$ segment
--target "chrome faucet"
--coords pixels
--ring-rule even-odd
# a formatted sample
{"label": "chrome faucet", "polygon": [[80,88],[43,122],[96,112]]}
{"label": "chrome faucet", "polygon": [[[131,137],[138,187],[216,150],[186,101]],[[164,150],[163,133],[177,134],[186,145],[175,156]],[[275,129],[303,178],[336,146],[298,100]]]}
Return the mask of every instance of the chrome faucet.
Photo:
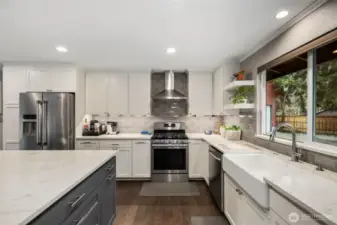
{"label": "chrome faucet", "polygon": [[282,127],[287,127],[291,129],[292,135],[292,151],[291,160],[297,162],[298,162],[302,154],[300,152],[298,148],[297,150],[296,143],[296,131],[292,125],[288,123],[280,123],[273,129],[271,135],[270,134],[270,139],[271,141],[275,141],[276,132]]}

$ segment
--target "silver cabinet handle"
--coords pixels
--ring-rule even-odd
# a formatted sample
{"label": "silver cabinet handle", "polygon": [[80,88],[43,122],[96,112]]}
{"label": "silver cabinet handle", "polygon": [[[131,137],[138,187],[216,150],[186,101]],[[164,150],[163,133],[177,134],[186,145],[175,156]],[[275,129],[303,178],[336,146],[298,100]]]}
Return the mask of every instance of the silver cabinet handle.
{"label": "silver cabinet handle", "polygon": [[84,223],[86,220],[95,209],[97,207],[98,203],[99,202],[95,202],[95,203],[85,215],[78,221],[76,220],[74,221],[76,225],[79,225],[84,224]]}
{"label": "silver cabinet handle", "polygon": [[116,165],[112,165],[108,167],[105,169],[110,172],[115,166]]}
{"label": "silver cabinet handle", "polygon": [[48,122],[47,117],[47,107],[48,103],[47,101],[43,101],[43,110],[42,114],[43,120],[43,127],[44,125],[43,130],[42,139],[43,145],[47,145],[47,120]]}
{"label": "silver cabinet handle", "polygon": [[76,198],[74,201],[68,203],[69,207],[71,208],[75,208],[81,201],[85,196],[86,195],[84,192],[83,194],[77,197]]}
{"label": "silver cabinet handle", "polygon": [[89,142],[82,142],[79,144],[93,144],[95,143]]}
{"label": "silver cabinet handle", "polygon": [[221,159],[215,156],[213,153],[209,152],[209,155],[213,156],[212,157],[218,161],[221,161]]}
{"label": "silver cabinet handle", "polygon": [[240,195],[244,194],[238,189],[236,189],[236,192]]}
{"label": "silver cabinet handle", "polygon": [[137,142],[134,144],[146,144],[148,142]]}
{"label": "silver cabinet handle", "polygon": [[41,124],[42,126],[41,121],[41,115],[42,103],[41,101],[37,101],[37,118],[36,123],[37,128],[36,139],[37,145],[41,145],[42,139]]}
{"label": "silver cabinet handle", "polygon": [[110,175],[107,179],[107,181],[111,181],[115,176],[115,174]]}

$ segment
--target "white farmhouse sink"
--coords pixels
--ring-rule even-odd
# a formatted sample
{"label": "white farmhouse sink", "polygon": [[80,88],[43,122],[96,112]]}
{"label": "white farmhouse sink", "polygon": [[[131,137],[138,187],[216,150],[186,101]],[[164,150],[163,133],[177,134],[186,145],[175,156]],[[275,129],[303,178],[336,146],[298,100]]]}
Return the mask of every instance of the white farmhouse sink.
{"label": "white farmhouse sink", "polygon": [[268,186],[264,180],[265,176],[267,178],[272,175],[274,176],[281,173],[287,167],[286,163],[276,158],[267,155],[263,153],[249,153],[243,154],[229,153],[223,155],[223,170],[253,199],[263,208],[268,209],[269,207],[268,190]]}

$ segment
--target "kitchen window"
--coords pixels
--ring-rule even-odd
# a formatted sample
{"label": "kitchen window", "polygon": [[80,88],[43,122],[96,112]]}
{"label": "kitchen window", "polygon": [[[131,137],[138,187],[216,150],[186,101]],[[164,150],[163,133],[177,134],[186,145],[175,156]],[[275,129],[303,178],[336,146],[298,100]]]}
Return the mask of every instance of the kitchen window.
{"label": "kitchen window", "polygon": [[[262,90],[257,95],[257,106],[258,110],[257,117],[258,123],[257,135],[266,139],[274,127],[281,123],[286,122],[291,124],[295,128],[299,145],[308,146],[317,146],[324,143],[323,147],[336,150],[333,146],[337,146],[337,46],[336,31],[333,31],[335,36],[329,40],[323,38],[324,43],[320,44],[316,44],[308,43],[305,51],[294,50],[294,52],[285,55],[259,68],[259,75],[257,81],[257,90]],[[276,136],[279,142],[287,144],[287,140],[291,140],[291,131],[285,128],[278,131]]]}
{"label": "kitchen window", "polygon": [[315,53],[314,62],[314,94],[315,92],[314,111],[315,111],[314,118],[315,123],[314,124],[313,140],[316,142],[337,146],[337,40],[329,44],[316,49]]}

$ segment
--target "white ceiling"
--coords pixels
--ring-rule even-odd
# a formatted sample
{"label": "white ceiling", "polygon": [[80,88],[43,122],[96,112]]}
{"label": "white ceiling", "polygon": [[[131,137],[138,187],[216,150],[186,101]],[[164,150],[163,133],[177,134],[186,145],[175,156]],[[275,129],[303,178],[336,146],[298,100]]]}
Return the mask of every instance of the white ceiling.
{"label": "white ceiling", "polygon": [[[253,49],[256,44],[271,34],[289,20],[313,2],[313,0],[0,0],[0,62],[36,61],[67,62],[74,63],[85,68],[115,69],[122,70],[169,69],[214,70],[222,61],[232,59],[240,59]],[[276,20],[275,16],[277,12],[284,9],[289,10],[289,16],[282,20]],[[55,49],[55,45],[64,45],[69,49],[68,53],[60,54]],[[171,46],[177,48],[177,53],[171,57],[165,54],[166,48]]]}

